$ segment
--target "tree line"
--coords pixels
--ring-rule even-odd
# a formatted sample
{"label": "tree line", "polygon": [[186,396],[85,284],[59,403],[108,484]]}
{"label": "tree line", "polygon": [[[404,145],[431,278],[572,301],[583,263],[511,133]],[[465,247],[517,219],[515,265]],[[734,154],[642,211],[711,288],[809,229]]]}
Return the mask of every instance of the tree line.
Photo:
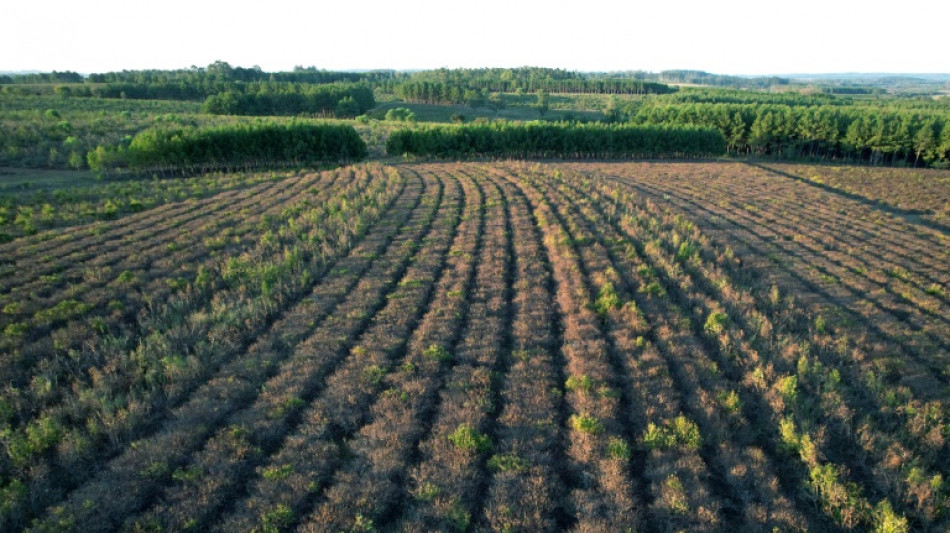
{"label": "tree line", "polygon": [[773,156],[792,158],[857,161],[874,164],[928,165],[945,166],[950,162],[950,128],[946,113],[894,108],[822,105],[805,107],[774,104],[676,104],[642,106],[628,119],[636,125],[691,125],[717,128],[726,140],[730,152],[742,155]]}
{"label": "tree line", "polygon": [[314,67],[297,66],[292,71],[278,72],[267,72],[258,67],[245,68],[231,65],[222,61],[217,61],[205,67],[192,67],[188,69],[166,70],[137,70],[90,74],[87,81],[94,83],[164,84],[171,83],[201,84],[207,81],[214,82],[270,82],[316,84],[344,82],[373,82],[389,79],[397,75],[393,70],[378,70],[363,72],[328,71]]}
{"label": "tree line", "polygon": [[394,93],[407,102],[438,104],[458,104],[467,103],[473,94],[512,92],[530,92],[588,94],[669,94],[676,89],[662,84],[635,80],[605,79],[588,80],[584,79],[550,80],[487,80],[483,79],[466,82],[444,82],[420,80],[405,81],[394,86]]}
{"label": "tree line", "polygon": [[431,156],[442,158],[477,157],[548,158],[665,158],[708,157],[726,154],[726,141],[717,129],[691,126],[641,126],[567,123],[507,123],[499,123],[398,130],[392,133],[386,143],[387,154],[396,155]]}
{"label": "tree line", "polygon": [[0,84],[38,84],[61,83],[83,83],[84,79],[82,75],[71,71],[65,71],[61,72],[53,71],[49,73],[32,73],[20,74],[0,75]]}
{"label": "tree line", "polygon": [[204,173],[208,171],[282,167],[338,162],[345,163],[364,159],[367,154],[366,145],[352,126],[327,124],[293,123],[285,125],[266,123],[250,125],[241,124],[199,129],[192,127],[158,127],[145,130],[135,135],[128,144],[109,147],[99,146],[87,154],[89,167],[96,172],[107,173],[127,170],[136,173],[171,175]]}
{"label": "tree line", "polygon": [[368,86],[361,84],[346,84],[340,83],[322,85],[300,84],[269,84],[247,85],[243,91],[229,90],[208,96],[202,107],[203,112],[213,114],[244,115],[298,115],[302,114],[351,118],[363,114],[376,105],[373,92]]}

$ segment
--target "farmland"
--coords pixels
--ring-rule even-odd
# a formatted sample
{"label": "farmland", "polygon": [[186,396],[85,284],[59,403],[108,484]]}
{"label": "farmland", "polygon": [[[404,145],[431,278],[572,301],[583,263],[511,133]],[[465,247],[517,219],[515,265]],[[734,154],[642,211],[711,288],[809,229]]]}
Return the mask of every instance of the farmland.
{"label": "farmland", "polygon": [[[706,162],[574,162],[364,163],[320,171],[217,174],[174,180],[91,182],[80,187],[5,193],[14,205],[29,204],[38,213],[31,232],[16,224],[0,247],[0,531],[564,530],[722,531],[946,530],[950,464],[950,242],[942,199],[950,197],[948,170]],[[886,178],[918,185],[893,190],[879,185]]]}

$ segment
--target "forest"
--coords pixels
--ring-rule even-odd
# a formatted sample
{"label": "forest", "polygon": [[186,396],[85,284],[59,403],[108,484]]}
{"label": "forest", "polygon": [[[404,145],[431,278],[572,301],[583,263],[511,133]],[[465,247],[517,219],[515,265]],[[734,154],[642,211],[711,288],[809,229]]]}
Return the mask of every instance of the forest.
{"label": "forest", "polygon": [[[371,154],[384,155],[387,137],[396,129],[416,128],[425,122],[462,122],[469,121],[522,123],[537,121],[576,131],[577,124],[595,121],[632,127],[715,128],[725,140],[726,150],[716,155],[810,161],[845,162],[878,165],[945,168],[950,162],[950,99],[908,95],[898,91],[890,95],[878,85],[862,85],[846,81],[813,85],[777,78],[766,88],[751,89],[741,78],[687,71],[590,73],[536,67],[437,70],[410,72],[385,70],[361,72],[331,72],[310,67],[271,73],[218,61],[207,66],[167,71],[154,70],[95,73],[84,77],[70,71],[0,77],[0,121],[6,133],[0,141],[1,165],[88,169],[90,153],[117,150],[139,132],[169,121],[185,127],[216,127],[264,117],[282,116],[315,119],[353,119]],[[679,86],[668,83],[696,82],[708,80],[706,87]],[[455,152],[473,154],[483,150],[466,147]]]}

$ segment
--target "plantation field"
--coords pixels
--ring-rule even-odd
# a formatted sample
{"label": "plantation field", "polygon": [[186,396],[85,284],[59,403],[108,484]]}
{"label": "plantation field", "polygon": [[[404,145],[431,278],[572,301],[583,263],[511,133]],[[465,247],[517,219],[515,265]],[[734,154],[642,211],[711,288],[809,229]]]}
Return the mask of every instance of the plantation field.
{"label": "plantation field", "polygon": [[931,169],[891,168],[887,169],[851,166],[816,166],[779,163],[769,163],[763,166],[779,172],[787,172],[793,177],[799,177],[878,204],[903,214],[920,216],[922,220],[946,227],[950,227],[950,171]]}
{"label": "plantation field", "polygon": [[[23,203],[58,215],[27,230],[13,223],[0,258],[0,531],[450,531],[454,530],[705,531],[947,530],[950,488],[950,237],[937,220],[919,220],[905,211],[935,209],[913,188],[876,188],[869,168],[848,188],[838,182],[859,172],[815,166],[731,163],[477,162],[355,165],[320,172],[217,175],[185,180],[153,180],[134,190],[122,183],[55,190],[5,192],[11,214]],[[941,173],[925,196],[950,195],[950,184]],[[119,208],[102,217],[107,196]]]}

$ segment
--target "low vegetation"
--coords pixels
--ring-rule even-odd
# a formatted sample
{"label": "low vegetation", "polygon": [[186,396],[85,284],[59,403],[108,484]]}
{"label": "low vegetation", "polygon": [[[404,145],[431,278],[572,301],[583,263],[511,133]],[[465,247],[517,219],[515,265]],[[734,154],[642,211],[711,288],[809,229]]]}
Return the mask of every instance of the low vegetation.
{"label": "low vegetation", "polygon": [[225,184],[226,175],[152,182],[156,187],[204,183],[206,193],[117,212],[92,226],[58,224],[0,245],[0,350],[5,388],[0,396],[0,522],[4,530],[201,530],[376,529],[634,529],[651,526],[674,530],[939,530],[947,527],[945,360],[950,334],[943,232],[883,210],[887,207],[795,177],[812,167],[783,167],[781,173],[737,163],[511,163],[363,164],[307,174],[288,173]]}

